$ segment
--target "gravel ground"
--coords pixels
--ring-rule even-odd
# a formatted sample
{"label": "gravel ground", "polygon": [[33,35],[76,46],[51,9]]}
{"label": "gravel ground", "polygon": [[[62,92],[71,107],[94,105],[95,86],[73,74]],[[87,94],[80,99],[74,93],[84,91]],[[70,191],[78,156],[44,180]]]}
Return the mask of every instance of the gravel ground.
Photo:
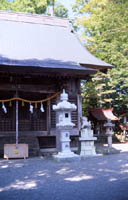
{"label": "gravel ground", "polygon": [[124,153],[109,155],[88,158],[84,160],[80,161],[66,162],[57,162],[51,159],[37,158],[32,158],[25,160],[0,160],[0,200],[128,200],[128,153],[124,152]]}

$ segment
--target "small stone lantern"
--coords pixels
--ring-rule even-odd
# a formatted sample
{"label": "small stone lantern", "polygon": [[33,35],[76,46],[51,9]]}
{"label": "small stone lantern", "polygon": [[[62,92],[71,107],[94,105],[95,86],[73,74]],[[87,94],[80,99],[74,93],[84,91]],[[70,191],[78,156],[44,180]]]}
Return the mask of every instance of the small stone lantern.
{"label": "small stone lantern", "polygon": [[111,123],[111,120],[109,119],[108,118],[107,123],[104,124],[104,127],[106,127],[106,134],[108,138],[107,137],[108,143],[108,148],[111,149],[112,147],[112,136],[114,135],[113,128],[115,125]]}
{"label": "small stone lantern", "polygon": [[75,124],[71,122],[71,112],[76,110],[77,108],[75,104],[70,104],[72,103],[68,102],[68,94],[64,92],[66,91],[64,89],[63,92],[60,96],[60,101],[57,105],[53,105],[53,110],[57,112],[58,118],[58,123],[56,123],[56,126],[59,131],[60,137],[59,137],[60,139],[59,140],[61,148],[59,153],[53,157],[57,159],[57,160],[61,159],[77,157],[79,155],[77,155],[72,152],[71,153],[70,144],[70,131],[75,125]]}
{"label": "small stone lantern", "polygon": [[91,128],[91,124],[89,120],[88,122],[86,117],[82,117],[82,122],[81,133],[81,137],[79,138],[80,144],[80,156],[82,157],[95,156],[96,154],[94,143],[95,139],[96,140],[98,139],[95,137],[93,137],[93,130]]}

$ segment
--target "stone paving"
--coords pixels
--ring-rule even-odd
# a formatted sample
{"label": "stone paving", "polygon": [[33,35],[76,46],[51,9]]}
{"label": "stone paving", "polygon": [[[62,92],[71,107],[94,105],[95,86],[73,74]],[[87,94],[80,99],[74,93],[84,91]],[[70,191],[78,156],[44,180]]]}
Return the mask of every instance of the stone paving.
{"label": "stone paving", "polygon": [[128,154],[125,150],[125,152],[118,154],[108,155],[89,158],[81,161],[65,162],[55,162],[54,160],[41,158],[32,158],[25,160],[0,160],[0,200],[128,200]]}

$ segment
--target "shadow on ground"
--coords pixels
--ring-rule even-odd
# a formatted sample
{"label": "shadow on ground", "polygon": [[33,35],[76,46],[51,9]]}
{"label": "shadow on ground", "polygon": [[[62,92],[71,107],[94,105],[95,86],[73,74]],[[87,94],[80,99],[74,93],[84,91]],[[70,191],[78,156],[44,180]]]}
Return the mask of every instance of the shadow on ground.
{"label": "shadow on ground", "polygon": [[89,158],[83,161],[63,162],[58,163],[54,161],[49,159],[37,158],[25,160],[12,160],[8,161],[2,160],[0,162],[0,199],[3,200],[15,200],[13,199],[22,200],[26,200],[30,199],[34,200],[38,199],[39,200],[94,200],[128,200],[128,157],[126,153],[122,153],[113,155]]}

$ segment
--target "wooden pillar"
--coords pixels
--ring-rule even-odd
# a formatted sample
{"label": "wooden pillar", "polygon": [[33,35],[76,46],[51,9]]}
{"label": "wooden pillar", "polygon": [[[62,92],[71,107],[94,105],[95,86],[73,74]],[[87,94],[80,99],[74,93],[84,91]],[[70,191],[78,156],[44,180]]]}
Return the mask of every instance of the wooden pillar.
{"label": "wooden pillar", "polygon": [[51,101],[48,101],[47,104],[47,127],[48,135],[50,135],[51,125]]}
{"label": "wooden pillar", "polygon": [[[60,152],[61,148],[60,139],[60,132],[56,127],[55,131],[56,129],[55,133],[56,131],[56,146],[57,152]],[[56,101],[56,105],[60,100],[60,96],[61,95],[57,96]],[[58,123],[58,114],[56,111],[56,123]]]}
{"label": "wooden pillar", "polygon": [[16,102],[16,148],[18,148],[18,99]]}
{"label": "wooden pillar", "polygon": [[82,113],[82,96],[78,94],[77,96],[77,100],[78,112],[78,129],[80,132],[81,127],[81,123]]}

